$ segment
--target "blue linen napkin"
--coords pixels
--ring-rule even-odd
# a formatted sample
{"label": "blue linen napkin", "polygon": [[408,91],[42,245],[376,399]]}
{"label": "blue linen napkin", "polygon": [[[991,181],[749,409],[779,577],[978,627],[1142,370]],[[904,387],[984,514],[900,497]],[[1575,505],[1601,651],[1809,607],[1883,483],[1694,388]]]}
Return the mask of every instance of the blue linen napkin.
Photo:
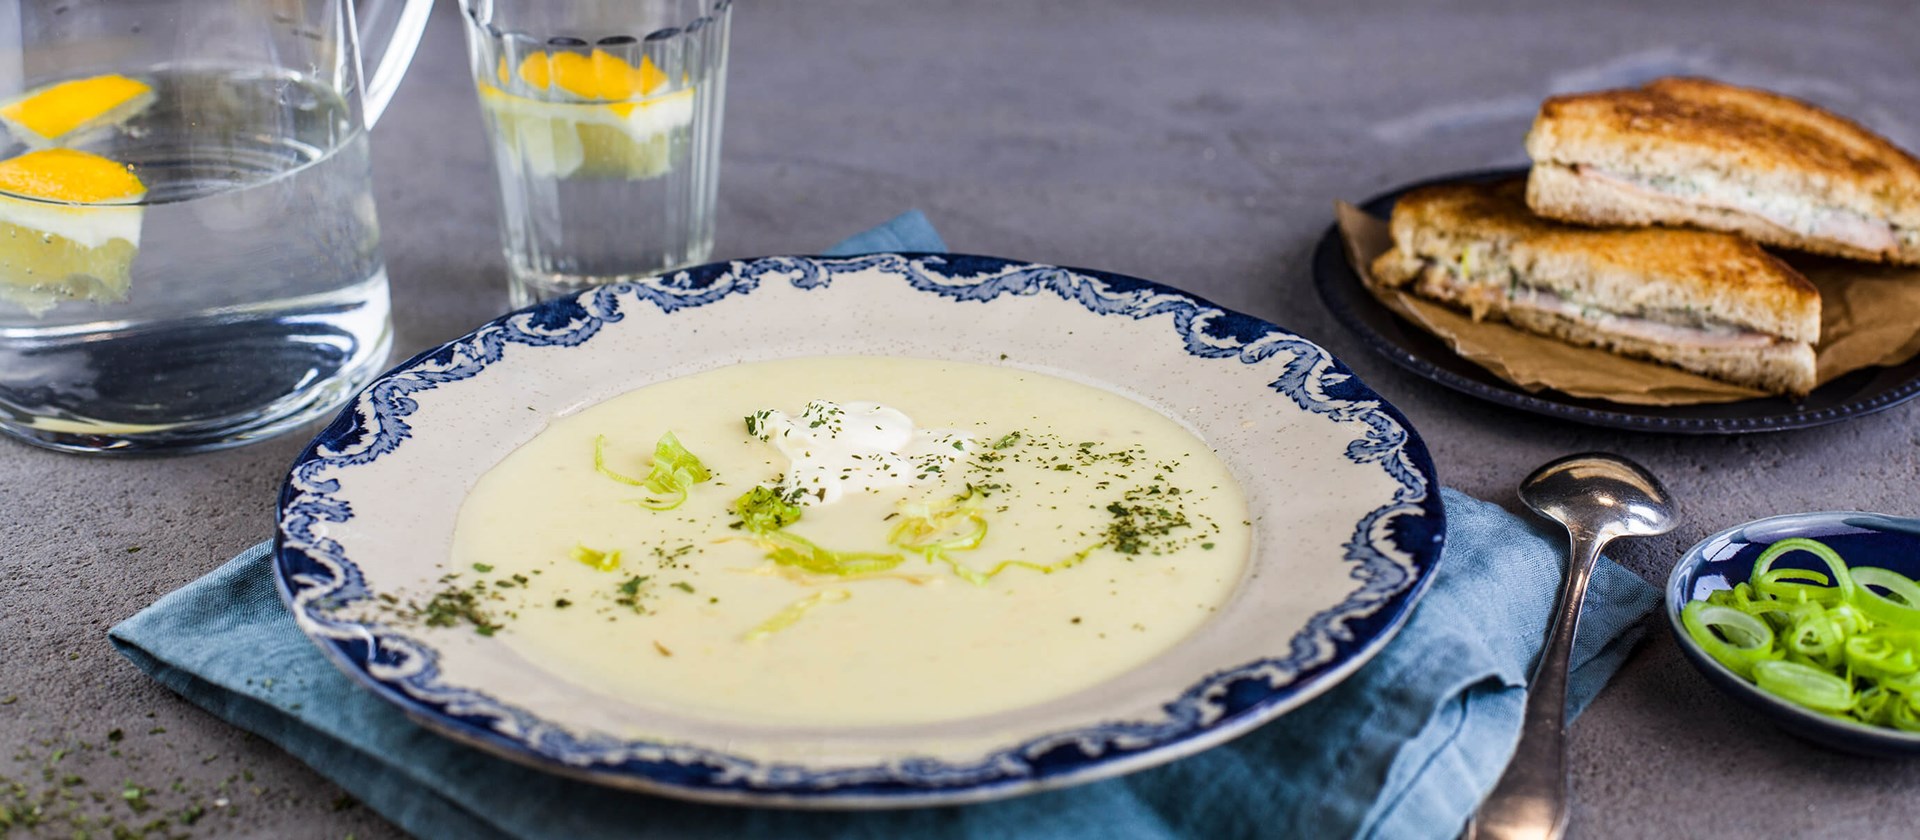
{"label": "blue linen napkin", "polygon": [[[548,775],[436,736],[342,675],[299,632],[275,591],[270,543],[261,543],[113,628],[109,635],[120,652],[160,682],[209,711],[282,747],[407,831],[423,838],[769,836],[807,838],[1146,838],[1298,835],[1409,838],[1454,837],[1501,771],[1517,740],[1526,684],[1560,580],[1564,536],[1450,489],[1442,491],[1449,526],[1445,553],[1432,585],[1399,635],[1354,675],[1310,703],[1219,748],[1122,778],[994,803],[882,812],[838,813],[708,806],[610,789]],[[1571,687],[1576,714],[1598,693],[1629,652],[1658,593],[1632,573],[1603,558],[1595,574],[1576,646]],[[917,210],[836,246],[830,254],[946,249]]]}
{"label": "blue linen napkin", "polygon": [[950,250],[925,215],[919,209],[911,209],[878,226],[845,239],[823,252],[822,256],[849,256],[872,253],[893,252],[943,252]]}

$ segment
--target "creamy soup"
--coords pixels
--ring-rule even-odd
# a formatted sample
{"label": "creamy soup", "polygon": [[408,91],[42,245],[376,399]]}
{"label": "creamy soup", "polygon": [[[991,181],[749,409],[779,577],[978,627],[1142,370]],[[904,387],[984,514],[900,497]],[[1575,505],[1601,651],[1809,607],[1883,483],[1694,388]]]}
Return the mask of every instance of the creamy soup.
{"label": "creamy soup", "polygon": [[458,515],[448,592],[436,599],[442,622],[462,617],[565,680],[628,702],[723,720],[841,726],[925,722],[993,712],[1053,699],[1112,678],[1163,652],[1208,619],[1239,582],[1251,547],[1245,500],[1225,465],[1185,428],[1139,403],[1103,390],[1041,374],[984,365],[878,357],[827,357],[742,364],[648,386],[559,419],[480,478]]}

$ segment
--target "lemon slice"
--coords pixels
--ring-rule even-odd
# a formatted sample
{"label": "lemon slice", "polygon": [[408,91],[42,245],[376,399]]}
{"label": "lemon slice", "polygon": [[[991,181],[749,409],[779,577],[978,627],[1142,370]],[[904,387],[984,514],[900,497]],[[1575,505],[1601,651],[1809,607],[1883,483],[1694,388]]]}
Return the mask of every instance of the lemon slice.
{"label": "lemon slice", "polygon": [[693,92],[691,88],[648,100],[610,104],[556,103],[516,96],[484,84],[479,91],[483,105],[492,113],[497,131],[510,151],[532,175],[551,178],[652,178],[667,173],[672,167],[671,132],[692,122]]}
{"label": "lemon slice", "polygon": [[137,252],[144,208],[137,203],[145,194],[145,187],[126,165],[86,152],[59,148],[34,151],[0,162],[0,296],[35,314],[41,314],[65,297],[109,302],[124,300],[129,289],[131,264]]}
{"label": "lemon slice", "polygon": [[[480,97],[505,145],[531,176],[553,178],[653,178],[669,172],[672,166],[672,132],[692,123],[695,90],[692,86],[661,93],[669,79],[645,56],[637,67],[614,55],[598,50],[588,55],[565,52],[529,54],[511,76],[503,58],[495,72],[501,86],[480,83]],[[530,88],[539,98],[508,93],[507,86]]]}
{"label": "lemon slice", "polygon": [[93,128],[122,123],[154,102],[154,93],[148,84],[122,75],[108,74],[62,82],[40,88],[0,106],[0,118],[21,141],[35,148],[61,144],[85,134]]}
{"label": "lemon slice", "polygon": [[[628,100],[653,93],[667,82],[667,76],[644,55],[637,67],[603,50],[595,50],[587,55],[569,52],[534,52],[524,56],[516,72],[520,79],[533,88],[547,90],[557,87],[581,100],[608,102]],[[499,70],[503,83],[505,65],[503,57]]]}

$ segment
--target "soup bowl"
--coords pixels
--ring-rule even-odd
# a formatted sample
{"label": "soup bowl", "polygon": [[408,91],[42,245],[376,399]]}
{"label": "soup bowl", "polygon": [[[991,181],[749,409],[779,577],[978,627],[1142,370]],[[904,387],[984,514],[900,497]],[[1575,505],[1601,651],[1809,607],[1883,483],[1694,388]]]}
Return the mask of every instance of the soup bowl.
{"label": "soup bowl", "polygon": [[[544,770],[613,785],[708,801],[827,808],[890,807],[984,800],[1089,781],[1190,755],[1297,707],[1352,673],[1394,635],[1434,575],[1445,531],[1438,484],[1425,447],[1402,415],[1318,345],[1296,334],[1153,282],[1102,272],[952,254],[881,254],[850,258],[776,257],[716,264],[560,299],[508,315],[403,364],[371,384],[298,458],[280,495],[276,571],[297,625],[347,674],[437,732]],[[1007,711],[910,725],[822,727],[716,721],[699,713],[561,678],[498,635],[385,620],[367,606],[404,601],[449,573],[453,523],[481,475],[560,419],[648,385],[750,362],[837,355],[892,356],[1008,367],[1072,380],[1129,398],[1184,427],[1216,453],[1245,493],[1252,544],[1245,569],[1215,614],[1156,658],[1083,691]]]}

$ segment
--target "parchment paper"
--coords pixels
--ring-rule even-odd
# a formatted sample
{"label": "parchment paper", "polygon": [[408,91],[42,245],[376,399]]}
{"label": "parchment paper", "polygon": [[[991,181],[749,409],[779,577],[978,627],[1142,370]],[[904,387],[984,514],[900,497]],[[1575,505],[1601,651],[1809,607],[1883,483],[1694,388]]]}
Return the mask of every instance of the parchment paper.
{"label": "parchment paper", "polygon": [[[1386,307],[1446,342],[1456,353],[1530,393],[1550,389],[1574,396],[1638,405],[1677,405],[1727,402],[1765,396],[1765,392],[1704,377],[1667,366],[1569,344],[1492,321],[1475,322],[1468,314],[1375,283],[1368,269],[1375,258],[1392,247],[1387,223],[1341,201],[1335,211],[1351,263],[1369,291]],[[1822,334],[1816,347],[1817,381],[1821,384],[1864,367],[1900,364],[1920,353],[1920,269],[1872,265],[1783,253],[1781,257],[1807,276],[1822,296]]]}

